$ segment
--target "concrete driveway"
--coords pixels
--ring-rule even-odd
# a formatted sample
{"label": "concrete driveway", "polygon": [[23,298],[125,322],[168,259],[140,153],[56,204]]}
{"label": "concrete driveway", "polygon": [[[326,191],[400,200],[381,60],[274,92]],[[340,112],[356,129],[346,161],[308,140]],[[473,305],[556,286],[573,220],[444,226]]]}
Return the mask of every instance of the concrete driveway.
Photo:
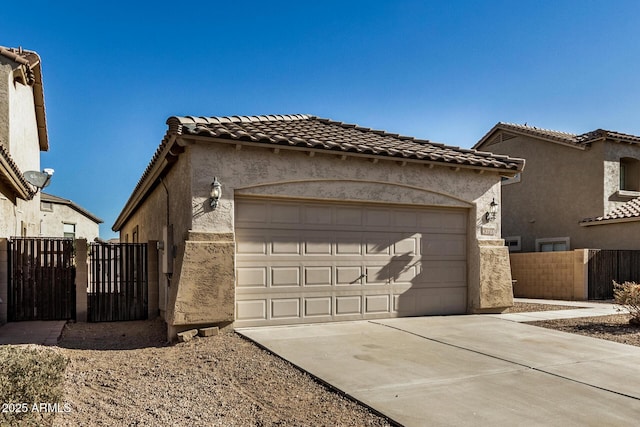
{"label": "concrete driveway", "polygon": [[487,316],[457,316],[409,318],[281,327],[245,328],[238,332],[320,379],[402,425],[409,426],[598,426],[635,425],[640,417],[640,348],[541,328]]}

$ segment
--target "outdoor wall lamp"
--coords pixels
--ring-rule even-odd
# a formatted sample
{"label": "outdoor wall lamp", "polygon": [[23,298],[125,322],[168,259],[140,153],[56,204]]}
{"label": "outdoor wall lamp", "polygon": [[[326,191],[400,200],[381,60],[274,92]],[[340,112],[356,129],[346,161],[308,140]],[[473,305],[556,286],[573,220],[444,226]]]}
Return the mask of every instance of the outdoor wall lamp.
{"label": "outdoor wall lamp", "polygon": [[490,222],[495,221],[497,215],[498,209],[498,204],[495,200],[495,197],[490,204],[488,213],[486,211],[485,218],[487,222]]}
{"label": "outdoor wall lamp", "polygon": [[214,180],[211,185],[210,200],[210,206],[214,209],[218,208],[217,207],[222,194],[222,186],[220,182],[218,181],[217,177],[214,177]]}

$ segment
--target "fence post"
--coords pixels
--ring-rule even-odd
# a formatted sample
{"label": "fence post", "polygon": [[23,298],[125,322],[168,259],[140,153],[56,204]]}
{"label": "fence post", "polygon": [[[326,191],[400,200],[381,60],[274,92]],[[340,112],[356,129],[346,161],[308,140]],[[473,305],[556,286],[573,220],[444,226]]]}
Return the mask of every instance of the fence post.
{"label": "fence post", "polygon": [[157,241],[148,241],[147,248],[147,268],[148,290],[147,294],[148,298],[148,319],[153,319],[158,316],[159,308],[159,265]]}
{"label": "fence post", "polygon": [[89,246],[86,239],[78,239],[75,241],[76,251],[76,277],[75,281],[76,293],[76,322],[87,322],[87,298],[88,276],[88,252]]}
{"label": "fence post", "polygon": [[581,300],[585,301],[588,300],[588,288],[589,284],[588,277],[589,249],[576,249],[574,252],[574,264],[573,287],[573,300]]}
{"label": "fence post", "polygon": [[0,325],[7,323],[8,315],[8,284],[9,276],[8,253],[8,240],[5,238],[0,238]]}

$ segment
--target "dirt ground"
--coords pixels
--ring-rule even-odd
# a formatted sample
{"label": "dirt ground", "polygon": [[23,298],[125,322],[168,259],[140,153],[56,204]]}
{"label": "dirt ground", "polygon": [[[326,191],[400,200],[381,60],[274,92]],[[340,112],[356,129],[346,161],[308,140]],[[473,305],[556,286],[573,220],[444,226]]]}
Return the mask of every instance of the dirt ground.
{"label": "dirt ground", "polygon": [[[115,323],[67,324],[58,347],[71,360],[66,370],[64,402],[71,403],[72,412],[56,414],[54,426],[117,426],[122,425],[167,426],[172,425],[209,426],[387,426],[390,422],[319,383],[286,362],[231,332],[208,338],[198,338],[191,342],[169,345],[165,341],[165,327],[161,320]],[[640,328],[628,325],[629,314],[538,322],[530,324],[640,346]],[[508,311],[515,312],[572,309],[577,307],[518,303]]]}
{"label": "dirt ground", "polygon": [[152,321],[82,324],[67,324],[59,345],[70,361],[66,371],[64,401],[71,404],[72,412],[56,414],[54,426],[112,426],[129,425],[154,426],[388,426],[387,420],[322,385],[289,364],[233,333],[223,333],[215,337],[198,338],[191,342],[169,345],[165,343],[165,328],[161,320]]}

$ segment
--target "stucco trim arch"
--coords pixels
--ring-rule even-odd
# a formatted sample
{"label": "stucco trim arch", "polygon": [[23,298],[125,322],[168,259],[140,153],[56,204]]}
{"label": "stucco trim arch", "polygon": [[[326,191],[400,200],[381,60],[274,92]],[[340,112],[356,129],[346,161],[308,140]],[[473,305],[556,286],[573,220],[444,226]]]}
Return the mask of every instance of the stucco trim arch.
{"label": "stucco trim arch", "polygon": [[286,197],[312,199],[367,202],[392,203],[415,205],[473,208],[473,203],[448,194],[420,187],[405,184],[366,180],[322,179],[313,179],[309,180],[293,180],[264,183],[234,189],[234,196],[275,197]]}

